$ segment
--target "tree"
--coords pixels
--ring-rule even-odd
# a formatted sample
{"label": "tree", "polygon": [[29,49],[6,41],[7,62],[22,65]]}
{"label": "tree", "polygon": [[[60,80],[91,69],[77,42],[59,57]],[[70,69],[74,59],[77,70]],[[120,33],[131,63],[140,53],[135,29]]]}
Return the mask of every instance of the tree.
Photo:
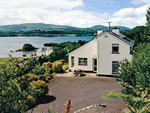
{"label": "tree", "polygon": [[30,44],[24,44],[22,48],[22,51],[34,51],[36,48]]}
{"label": "tree", "polygon": [[150,42],[150,7],[148,7],[147,14],[146,13],[146,18],[147,22],[146,23],[146,28],[143,34],[141,32],[140,34],[140,38],[143,40],[140,42],[145,43],[143,42],[148,43]]}
{"label": "tree", "polygon": [[147,21],[146,26],[150,26],[150,7],[148,7],[147,14],[146,15],[146,19]]}

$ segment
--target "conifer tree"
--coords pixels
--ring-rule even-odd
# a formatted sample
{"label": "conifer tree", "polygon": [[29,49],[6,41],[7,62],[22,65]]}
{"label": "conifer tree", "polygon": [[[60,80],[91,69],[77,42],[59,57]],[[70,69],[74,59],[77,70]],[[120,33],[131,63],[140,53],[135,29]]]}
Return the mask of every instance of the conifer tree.
{"label": "conifer tree", "polygon": [[146,19],[147,21],[146,26],[150,26],[150,7],[148,7],[147,14],[146,15]]}

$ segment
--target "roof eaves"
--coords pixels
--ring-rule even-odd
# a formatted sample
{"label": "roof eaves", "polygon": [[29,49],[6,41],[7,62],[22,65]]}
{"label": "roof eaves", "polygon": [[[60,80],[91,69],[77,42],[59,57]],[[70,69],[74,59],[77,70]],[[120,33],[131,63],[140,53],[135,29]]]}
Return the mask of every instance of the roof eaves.
{"label": "roof eaves", "polygon": [[80,48],[84,46],[90,42],[94,40],[95,36],[92,40],[83,45],[72,51],[67,54],[66,55],[66,56],[74,52]]}
{"label": "roof eaves", "polygon": [[[123,37],[121,37],[121,36],[116,34],[112,32],[107,32],[114,36],[118,38],[123,41],[132,46],[135,44],[131,42],[126,41],[128,40],[123,39]],[[132,40],[129,38],[132,42],[134,40]],[[123,35],[124,36],[126,37],[127,36]],[[120,32],[119,34],[121,34]],[[127,38],[128,38],[129,37],[127,37]]]}

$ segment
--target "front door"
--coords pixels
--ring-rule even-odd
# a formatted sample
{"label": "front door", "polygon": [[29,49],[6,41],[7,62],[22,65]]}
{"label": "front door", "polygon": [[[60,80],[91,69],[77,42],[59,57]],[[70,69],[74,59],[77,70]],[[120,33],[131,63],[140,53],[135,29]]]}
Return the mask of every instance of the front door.
{"label": "front door", "polygon": [[93,61],[93,71],[96,72],[97,72],[97,59],[94,58]]}

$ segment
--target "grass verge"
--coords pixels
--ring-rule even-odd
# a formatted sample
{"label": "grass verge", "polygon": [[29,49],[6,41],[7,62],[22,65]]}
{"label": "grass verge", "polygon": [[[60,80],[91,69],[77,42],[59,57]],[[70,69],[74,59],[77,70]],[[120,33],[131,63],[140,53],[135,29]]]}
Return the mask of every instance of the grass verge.
{"label": "grass verge", "polygon": [[[8,57],[6,58],[0,58],[0,65],[5,63],[10,59],[12,58]],[[24,57],[12,57],[14,58],[18,58],[20,60]]]}

